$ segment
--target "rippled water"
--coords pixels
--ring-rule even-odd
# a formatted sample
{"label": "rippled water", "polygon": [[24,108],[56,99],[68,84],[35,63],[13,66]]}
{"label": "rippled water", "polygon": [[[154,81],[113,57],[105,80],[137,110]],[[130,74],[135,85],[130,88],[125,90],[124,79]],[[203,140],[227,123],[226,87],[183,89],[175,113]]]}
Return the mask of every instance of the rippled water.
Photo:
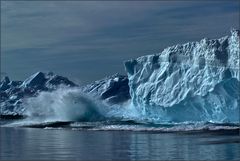
{"label": "rippled water", "polygon": [[233,160],[240,160],[240,136],[235,132],[220,132],[214,133],[210,132],[194,133],[164,133],[156,131],[149,132],[143,131],[104,131],[86,130],[54,129],[25,128],[13,127],[0,127],[0,160],[4,160],[11,159],[15,160],[19,159],[23,160],[27,159],[36,160],[42,159],[53,160],[76,160],[103,160],[107,159],[120,160],[171,160],[175,159],[194,160]]}

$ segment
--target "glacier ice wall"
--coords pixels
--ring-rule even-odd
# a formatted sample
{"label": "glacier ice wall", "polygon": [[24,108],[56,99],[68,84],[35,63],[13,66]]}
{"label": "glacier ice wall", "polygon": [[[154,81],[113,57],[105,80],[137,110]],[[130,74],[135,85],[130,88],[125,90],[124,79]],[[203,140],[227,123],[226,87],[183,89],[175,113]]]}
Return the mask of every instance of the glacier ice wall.
{"label": "glacier ice wall", "polygon": [[166,48],[159,54],[143,56],[136,59],[133,59],[125,62],[125,68],[128,74],[130,91],[133,105],[146,117],[163,121],[202,121],[225,122],[239,122],[239,80],[240,82],[239,67],[240,51],[239,38],[240,32],[236,30],[232,30],[231,35],[218,39],[211,40],[206,38],[201,40],[200,42],[193,42]]}

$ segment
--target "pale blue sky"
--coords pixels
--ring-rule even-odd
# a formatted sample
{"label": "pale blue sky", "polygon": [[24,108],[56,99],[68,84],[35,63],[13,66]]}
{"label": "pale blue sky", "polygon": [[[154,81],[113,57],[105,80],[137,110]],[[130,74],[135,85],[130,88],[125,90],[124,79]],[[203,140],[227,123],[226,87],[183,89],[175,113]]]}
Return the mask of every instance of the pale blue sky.
{"label": "pale blue sky", "polygon": [[6,72],[12,79],[23,80],[28,76],[38,71],[51,71],[77,81],[84,83],[90,82],[118,72],[124,75],[123,61],[129,59],[138,57],[144,55],[157,53],[162,51],[166,47],[176,44],[183,43],[190,41],[197,41],[205,37],[216,38],[231,34],[229,29],[234,28],[239,29],[239,4],[237,0],[228,0],[224,1],[204,1],[200,2],[188,1],[173,1],[169,2],[163,1],[149,1],[131,2],[109,1],[99,2],[73,1],[69,2],[58,1],[18,2],[14,1],[6,2],[1,2],[1,16],[2,20],[1,27],[1,54],[1,60],[2,72]]}

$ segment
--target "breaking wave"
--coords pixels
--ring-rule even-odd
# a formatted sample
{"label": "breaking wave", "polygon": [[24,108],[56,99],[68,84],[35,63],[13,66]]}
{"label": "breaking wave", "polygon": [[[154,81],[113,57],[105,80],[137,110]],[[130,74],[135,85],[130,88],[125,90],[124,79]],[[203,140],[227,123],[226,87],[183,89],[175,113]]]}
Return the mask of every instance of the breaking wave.
{"label": "breaking wave", "polygon": [[25,114],[28,118],[48,121],[54,120],[52,121],[97,121],[105,119],[107,116],[107,107],[100,102],[91,98],[85,94],[82,93],[80,89],[76,88],[61,88],[52,92],[41,92],[38,96],[27,99],[24,105],[26,109]]}
{"label": "breaking wave", "polygon": [[55,122],[89,122],[104,121],[108,120],[113,121],[118,120],[126,120],[130,119],[138,118],[137,113],[134,109],[126,103],[126,105],[109,105],[103,102],[98,99],[94,99],[93,97],[82,92],[81,88],[60,88],[56,90],[51,92],[42,92],[36,97],[31,97],[26,99],[23,103],[24,110],[23,114],[26,118],[22,120],[19,120],[12,125],[20,126],[40,124],[44,124],[50,122],[54,123]]}

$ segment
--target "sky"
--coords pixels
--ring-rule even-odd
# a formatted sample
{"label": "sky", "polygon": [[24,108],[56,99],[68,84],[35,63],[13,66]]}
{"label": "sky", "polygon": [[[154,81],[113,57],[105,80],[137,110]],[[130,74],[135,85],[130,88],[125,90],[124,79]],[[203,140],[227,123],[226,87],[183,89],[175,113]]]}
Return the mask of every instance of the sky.
{"label": "sky", "polygon": [[238,0],[182,1],[176,1],[87,1],[1,1],[1,69],[2,73],[9,76],[13,80],[23,80],[35,72],[42,71],[44,72],[51,71],[57,74],[68,77],[69,79],[81,84],[85,84],[105,77],[117,73],[126,74],[123,63],[124,61],[141,56],[158,53],[167,47],[192,41],[198,41],[205,37],[210,38],[219,38],[223,36],[229,35],[232,28],[239,29],[240,2]]}

